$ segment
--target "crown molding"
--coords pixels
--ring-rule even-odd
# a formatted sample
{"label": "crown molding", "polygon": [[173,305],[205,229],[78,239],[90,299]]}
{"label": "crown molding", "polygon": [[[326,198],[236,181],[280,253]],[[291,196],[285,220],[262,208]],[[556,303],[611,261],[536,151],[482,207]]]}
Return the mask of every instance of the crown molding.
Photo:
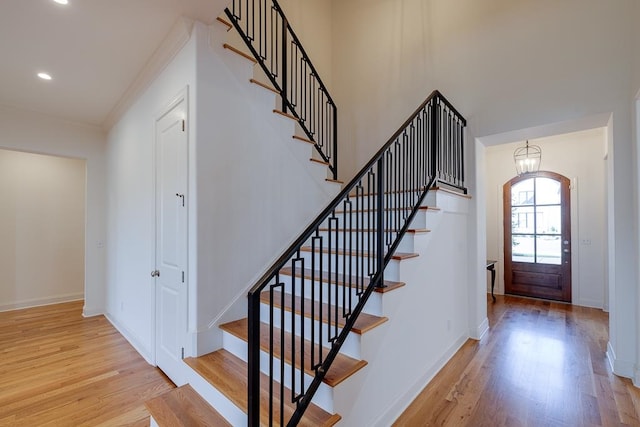
{"label": "crown molding", "polygon": [[118,121],[138,98],[160,74],[190,39],[195,21],[185,17],[180,17],[173,26],[165,38],[151,56],[134,80],[129,86],[109,113],[102,124],[102,128],[107,131],[118,122]]}

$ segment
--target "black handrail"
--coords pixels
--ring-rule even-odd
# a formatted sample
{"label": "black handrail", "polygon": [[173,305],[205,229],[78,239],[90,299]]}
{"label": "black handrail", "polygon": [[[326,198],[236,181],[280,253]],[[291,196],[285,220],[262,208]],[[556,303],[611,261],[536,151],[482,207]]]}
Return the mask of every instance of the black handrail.
{"label": "black handrail", "polygon": [[233,0],[232,5],[224,11],[242,38],[264,72],[280,95],[282,102],[282,112],[292,114],[297,120],[308,139],[312,141],[321,158],[328,163],[334,179],[337,179],[337,109],[334,102],[285,15],[277,0]]}
{"label": "black handrail", "polygon": [[[434,91],[391,138],[281,256],[248,293],[248,394],[248,426],[258,426],[260,418],[260,341],[261,301],[266,302],[262,294],[268,292],[268,309],[261,314],[269,320],[269,362],[265,369],[270,382],[269,423],[297,425],[375,287],[384,287],[384,270],[431,187],[440,182],[464,191],[462,148],[466,121],[438,91]],[[285,324],[292,330],[290,347],[292,351],[289,376],[284,365],[285,339]],[[285,382],[289,383],[291,391],[289,397],[297,408],[288,420],[284,419]],[[311,342],[310,366],[306,366],[304,339]],[[275,365],[274,344],[280,342],[280,362]],[[311,381],[305,381],[304,370],[313,370],[316,374]],[[285,294],[291,295],[291,311],[285,312]],[[310,305],[302,304],[306,298],[312,301]],[[277,394],[272,388],[279,383]]]}

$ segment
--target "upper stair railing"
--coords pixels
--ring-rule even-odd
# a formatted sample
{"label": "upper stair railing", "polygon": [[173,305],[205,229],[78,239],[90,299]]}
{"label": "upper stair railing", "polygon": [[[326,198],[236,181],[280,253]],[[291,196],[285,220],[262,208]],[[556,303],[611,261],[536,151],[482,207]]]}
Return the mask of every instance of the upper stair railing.
{"label": "upper stair railing", "polygon": [[[355,177],[271,267],[248,294],[248,403],[248,426],[257,426],[268,417],[268,425],[297,425],[375,287],[384,287],[384,270],[430,189],[438,182],[465,192],[463,150],[465,120],[438,91],[434,91]],[[264,347],[262,370],[267,378],[268,397],[263,396],[262,409],[260,404],[261,358],[261,333],[268,344]],[[285,415],[284,398],[296,404],[296,410],[290,417]],[[261,331],[261,321],[269,324],[267,331]],[[296,333],[285,334],[285,327]],[[283,360],[290,361],[287,368]]]}
{"label": "upper stair railing", "polygon": [[334,179],[337,179],[337,110],[335,104],[284,14],[282,9],[276,0],[233,0],[232,5],[224,11],[275,88],[281,94],[282,104],[282,112],[293,114],[309,140],[313,141],[318,152],[324,161],[328,163]]}

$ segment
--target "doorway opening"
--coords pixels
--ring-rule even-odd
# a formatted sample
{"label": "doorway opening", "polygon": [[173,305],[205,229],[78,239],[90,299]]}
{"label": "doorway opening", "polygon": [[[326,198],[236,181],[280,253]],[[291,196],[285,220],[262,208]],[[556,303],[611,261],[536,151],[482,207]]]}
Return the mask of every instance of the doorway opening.
{"label": "doorway opening", "polygon": [[[507,239],[505,231],[505,217],[510,219],[511,213],[505,215],[505,202],[511,200],[511,193],[505,198],[503,185],[513,179],[516,173],[513,157],[514,150],[523,145],[527,138],[530,143],[540,146],[542,150],[541,169],[557,172],[570,180],[571,186],[568,192],[570,221],[569,225],[562,227],[555,226],[556,231],[566,230],[570,232],[569,247],[563,248],[563,237],[557,238],[561,233],[548,229],[538,237],[533,233],[526,233],[527,227],[533,227],[533,216],[529,215],[530,225],[526,223],[525,211],[534,209],[527,207],[527,190],[523,188],[514,195],[523,227],[515,232],[519,246],[515,256],[525,256],[521,253],[527,246],[531,249],[535,241],[541,242],[541,249],[545,249],[544,244],[553,246],[556,250],[555,264],[547,263],[558,266],[558,241],[561,252],[567,249],[571,267],[570,278],[570,299],[572,304],[608,310],[608,290],[607,275],[608,245],[607,208],[608,204],[607,155],[608,131],[606,127],[596,127],[588,129],[561,133],[546,129],[538,129],[535,133],[552,135],[536,138],[529,133],[502,136],[480,141],[484,148],[483,186],[485,190],[483,208],[485,212],[486,248],[486,258],[496,260],[495,294],[505,294],[507,282],[506,250],[509,245],[513,249],[512,239]],[[529,261],[532,251],[528,251]],[[490,286],[487,279],[487,292]],[[531,186],[534,182],[523,184]]]}
{"label": "doorway opening", "polygon": [[84,299],[85,275],[85,225],[86,163],[84,159],[71,158],[0,149],[0,241],[0,311],[4,311]]}
{"label": "doorway opening", "polygon": [[505,293],[510,294],[571,302],[571,231],[570,182],[568,178],[553,172],[539,172],[535,174],[518,176],[505,183],[503,189],[504,265]]}

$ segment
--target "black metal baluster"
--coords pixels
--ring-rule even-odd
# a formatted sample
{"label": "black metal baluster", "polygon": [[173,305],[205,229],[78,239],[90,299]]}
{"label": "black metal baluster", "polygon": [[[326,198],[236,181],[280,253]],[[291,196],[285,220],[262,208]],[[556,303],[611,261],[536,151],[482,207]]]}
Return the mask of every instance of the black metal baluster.
{"label": "black metal baluster", "polygon": [[377,162],[377,201],[376,199],[377,207],[376,227],[378,232],[376,234],[376,270],[378,274],[379,280],[377,284],[378,287],[384,287],[384,260],[385,256],[384,251],[384,242],[383,238],[384,232],[383,212],[384,208],[384,162],[385,158],[383,154]]}

